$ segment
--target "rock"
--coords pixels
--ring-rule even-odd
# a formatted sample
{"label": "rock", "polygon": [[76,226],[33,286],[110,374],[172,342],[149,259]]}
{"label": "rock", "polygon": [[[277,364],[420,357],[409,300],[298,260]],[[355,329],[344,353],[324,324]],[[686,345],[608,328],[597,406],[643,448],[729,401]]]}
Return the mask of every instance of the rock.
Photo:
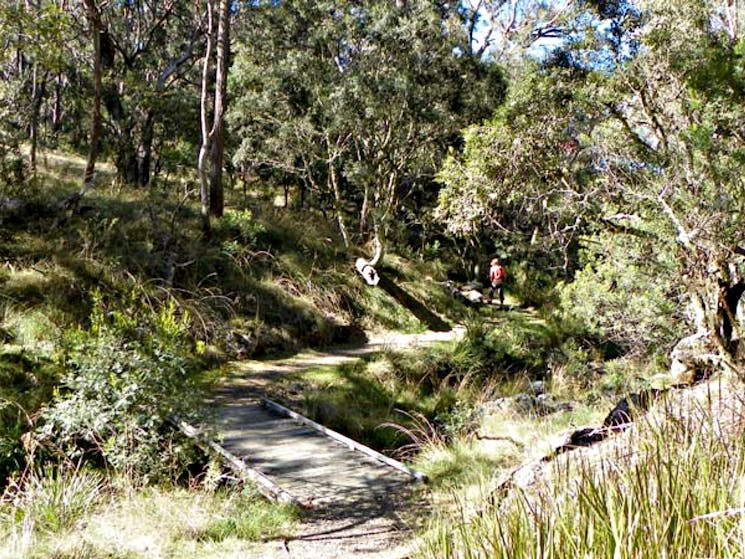
{"label": "rock", "polygon": [[443,284],[446,290],[451,297],[456,300],[461,302],[465,302],[465,298],[459,289],[455,286],[453,282],[448,280]]}
{"label": "rock", "polygon": [[543,395],[546,390],[546,385],[545,381],[540,380],[536,380],[531,383],[531,390],[536,396]]}
{"label": "rock", "polygon": [[715,366],[717,357],[712,347],[709,332],[700,332],[683,338],[677,342],[670,355],[671,359],[670,376],[671,382],[675,385],[689,385],[708,376]]}
{"label": "rock", "polygon": [[555,401],[553,397],[549,394],[540,394],[535,399],[535,405],[537,410],[540,415],[548,415],[563,411],[570,411],[573,409],[573,405],[569,402],[561,402]]}
{"label": "rock", "polygon": [[527,414],[548,415],[562,411],[569,411],[574,408],[570,402],[556,402],[550,394],[543,394],[536,396],[525,393],[520,393],[512,397],[500,398],[496,400],[485,402],[482,406],[482,413],[491,413],[508,412],[518,414]]}
{"label": "rock", "polygon": [[468,301],[472,303],[482,303],[484,298],[483,293],[475,290],[469,290],[467,291],[461,291],[462,296]]}
{"label": "rock", "polygon": [[603,422],[603,426],[615,430],[623,430],[632,423],[632,412],[627,399],[623,397],[616,405],[606,417]]}

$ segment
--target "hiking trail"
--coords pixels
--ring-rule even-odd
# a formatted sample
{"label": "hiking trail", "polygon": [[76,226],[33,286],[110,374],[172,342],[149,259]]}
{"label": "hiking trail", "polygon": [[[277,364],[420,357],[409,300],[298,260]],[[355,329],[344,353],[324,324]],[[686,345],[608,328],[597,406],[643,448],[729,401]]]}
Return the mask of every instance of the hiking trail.
{"label": "hiking trail", "polygon": [[355,557],[371,559],[401,559],[407,556],[412,544],[413,528],[405,517],[424,504],[416,502],[415,479],[405,472],[385,464],[286,416],[279,414],[262,404],[274,380],[291,373],[298,373],[320,366],[341,365],[382,350],[414,348],[459,339],[464,333],[462,326],[449,331],[412,334],[391,333],[373,337],[364,345],[332,348],[327,351],[306,351],[284,359],[240,361],[232,363],[229,374],[222,380],[212,399],[216,414],[216,429],[223,448],[251,468],[264,474],[296,500],[306,506],[297,532],[284,541],[270,541],[258,545],[251,559],[336,559]]}

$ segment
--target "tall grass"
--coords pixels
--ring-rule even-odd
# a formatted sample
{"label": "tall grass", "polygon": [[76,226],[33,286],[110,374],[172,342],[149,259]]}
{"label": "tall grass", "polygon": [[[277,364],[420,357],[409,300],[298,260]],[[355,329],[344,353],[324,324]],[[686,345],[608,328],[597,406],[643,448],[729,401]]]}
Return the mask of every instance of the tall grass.
{"label": "tall grass", "polygon": [[127,479],[116,479],[104,484],[101,477],[84,470],[35,472],[16,492],[8,492],[0,506],[0,559],[150,559],[154,557],[215,559],[229,557],[250,557],[258,542],[292,535],[298,518],[298,511],[291,506],[266,502],[253,488],[231,486],[226,489],[211,490],[206,482],[202,487],[181,488],[171,486],[143,488],[129,487]]}
{"label": "tall grass", "polygon": [[745,415],[742,402],[729,396],[725,399],[710,400],[691,406],[678,399],[668,402],[662,419],[650,420],[602,448],[576,451],[557,458],[536,486],[512,490],[505,496],[490,495],[479,515],[468,515],[473,506],[461,497],[456,515],[439,518],[424,538],[418,556],[422,558],[543,558],[564,557],[636,559],[723,557],[742,557],[745,553]]}
{"label": "tall grass", "polygon": [[73,529],[80,520],[90,513],[99,501],[105,488],[105,484],[101,475],[81,468],[47,468],[32,470],[22,483],[9,485],[4,494],[0,508],[0,539],[6,551],[16,553],[17,558],[34,545],[38,538]]}

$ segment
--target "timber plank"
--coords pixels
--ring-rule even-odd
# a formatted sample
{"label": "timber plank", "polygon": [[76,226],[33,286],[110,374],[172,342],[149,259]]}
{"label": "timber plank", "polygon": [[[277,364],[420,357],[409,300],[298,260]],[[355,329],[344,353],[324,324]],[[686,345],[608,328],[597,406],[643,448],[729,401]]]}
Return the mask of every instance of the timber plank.
{"label": "timber plank", "polygon": [[333,439],[294,418],[283,417],[263,408],[258,398],[220,408],[218,430],[224,435],[223,444],[227,450],[244,461],[252,468],[263,473],[301,502],[340,501],[352,502],[364,493],[368,494],[367,499],[381,499],[375,496],[404,490],[411,480],[410,474],[394,469],[364,454],[350,451],[350,444]]}

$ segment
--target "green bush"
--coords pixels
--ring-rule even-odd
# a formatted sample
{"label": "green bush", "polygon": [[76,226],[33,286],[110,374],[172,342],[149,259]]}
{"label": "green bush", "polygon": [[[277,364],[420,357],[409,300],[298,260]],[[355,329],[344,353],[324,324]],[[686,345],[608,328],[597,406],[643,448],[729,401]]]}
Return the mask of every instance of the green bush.
{"label": "green bush", "polygon": [[40,430],[41,438],[52,442],[73,458],[87,451],[102,457],[113,470],[144,480],[163,474],[169,477],[176,475],[193,456],[191,445],[180,440],[168,426],[169,418],[194,416],[199,404],[199,394],[194,380],[198,362],[195,356],[195,348],[187,333],[188,317],[177,315],[174,301],[170,300],[157,310],[132,299],[125,305],[107,306],[99,295],[95,295],[90,327],[86,330],[80,329],[68,334],[60,360],[65,372],[59,389],[52,403],[43,412],[44,423]]}
{"label": "green bush", "polygon": [[13,147],[0,143],[0,183],[3,187],[2,190],[4,194],[11,195],[14,193],[18,194],[20,189],[27,179],[28,169],[23,157],[20,151],[17,147]]}
{"label": "green bush", "polygon": [[515,293],[525,307],[534,307],[538,308],[550,306],[555,302],[556,295],[554,288],[556,282],[555,278],[531,261],[524,260],[512,266],[508,266],[508,276],[507,289]]}
{"label": "green bush", "polygon": [[26,468],[27,454],[22,441],[22,436],[33,429],[35,416],[39,408],[51,400],[54,387],[58,379],[56,368],[48,359],[22,350],[0,352],[0,487],[4,486],[8,478]]}
{"label": "green bush", "polygon": [[560,305],[557,319],[564,324],[572,324],[577,333],[593,339],[593,345],[609,344],[616,347],[616,352],[630,352],[638,355],[652,353],[681,336],[680,328],[682,324],[680,306],[673,282],[675,277],[672,265],[662,254],[653,259],[638,243],[611,236],[599,236],[596,243],[588,244],[593,248],[582,251],[583,267],[576,273],[573,282],[559,285]]}

